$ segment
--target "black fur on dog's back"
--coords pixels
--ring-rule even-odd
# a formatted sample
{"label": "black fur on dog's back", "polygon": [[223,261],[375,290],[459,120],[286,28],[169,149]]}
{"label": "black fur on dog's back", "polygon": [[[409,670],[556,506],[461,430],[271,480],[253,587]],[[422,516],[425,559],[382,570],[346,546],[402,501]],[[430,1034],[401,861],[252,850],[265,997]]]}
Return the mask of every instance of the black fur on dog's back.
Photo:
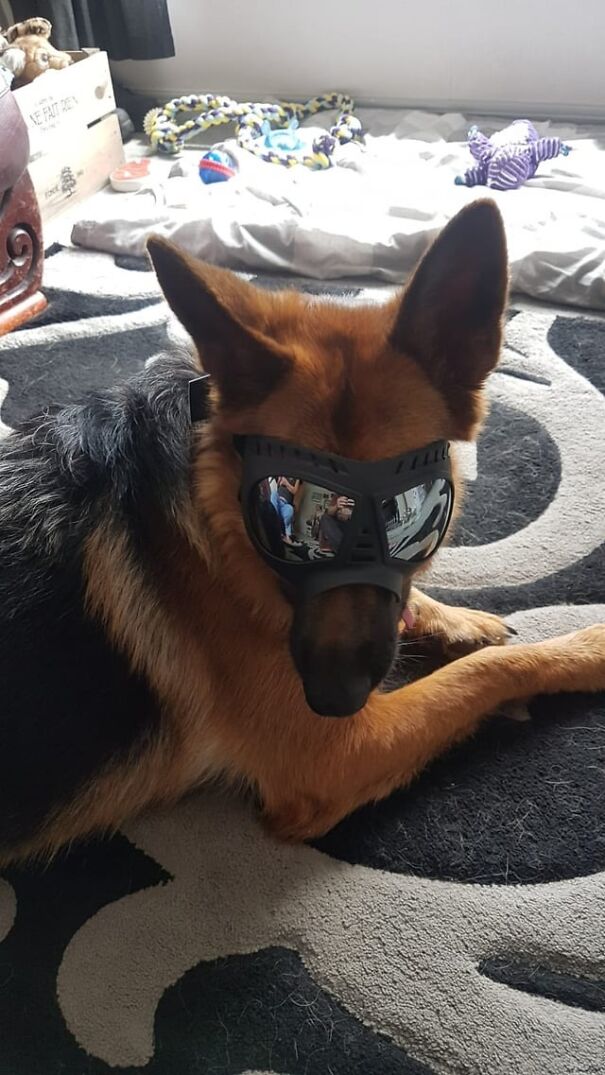
{"label": "black fur on dog's back", "polygon": [[159,728],[160,710],[147,685],[132,673],[125,657],[109,645],[102,628],[84,612],[83,552],[86,540],[101,519],[126,532],[142,568],[153,522],[161,516],[169,524],[188,492],[191,439],[187,384],[197,371],[186,359],[160,358],[138,377],[110,393],[89,396],[82,404],[30,419],[0,445],[0,814],[0,850],[29,840],[52,810],[66,802],[105,765],[143,747]]}

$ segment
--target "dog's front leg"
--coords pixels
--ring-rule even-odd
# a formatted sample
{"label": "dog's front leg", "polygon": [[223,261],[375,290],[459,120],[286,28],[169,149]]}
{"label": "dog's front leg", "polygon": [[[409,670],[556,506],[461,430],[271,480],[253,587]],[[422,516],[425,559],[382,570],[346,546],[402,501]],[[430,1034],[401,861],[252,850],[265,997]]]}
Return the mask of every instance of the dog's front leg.
{"label": "dog's front leg", "polygon": [[400,625],[402,641],[415,642],[437,648],[448,659],[455,659],[487,646],[503,645],[514,632],[500,617],[486,612],[450,606],[436,601],[412,587],[405,616]]}
{"label": "dog's front leg", "polygon": [[484,717],[516,698],[570,691],[594,691],[605,689],[605,626],[597,626],[545,642],[505,648],[486,648],[441,668],[429,676],[389,694],[374,694],[357,716],[340,720],[317,717],[309,711],[299,726],[291,728],[292,743],[280,743],[281,764],[272,768],[258,783],[269,827],[282,838],[300,840],[322,835],[356,807],[386,797],[391,791],[408,783],[432,759],[473,732]]}

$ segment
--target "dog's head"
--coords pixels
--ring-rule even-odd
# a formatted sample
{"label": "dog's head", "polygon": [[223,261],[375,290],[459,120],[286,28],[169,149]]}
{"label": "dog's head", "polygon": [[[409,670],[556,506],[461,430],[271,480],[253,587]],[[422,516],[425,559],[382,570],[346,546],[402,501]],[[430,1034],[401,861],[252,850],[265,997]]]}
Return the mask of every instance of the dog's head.
{"label": "dog's head", "polygon": [[506,248],[501,218],[492,202],[477,202],[465,209],[447,226],[425,256],[402,295],[386,306],[350,307],[314,301],[292,291],[276,293],[258,290],[228,272],[198,262],[162,239],[150,239],[149,251],[167,300],[196,344],[202,365],[213,381],[213,405],[197,476],[197,493],[222,575],[271,617],[279,631],[290,629],[290,647],[310,707],[320,714],[341,715],[356,713],[389,670],[394,656],[401,605],[388,590],[362,584],[346,585],[300,601],[287,594],[257,554],[245,532],[238,498],[242,465],[233,447],[233,435],[259,434],[358,460],[384,460],[439,440],[472,439],[483,416],[483,382],[498,360],[507,284]]}

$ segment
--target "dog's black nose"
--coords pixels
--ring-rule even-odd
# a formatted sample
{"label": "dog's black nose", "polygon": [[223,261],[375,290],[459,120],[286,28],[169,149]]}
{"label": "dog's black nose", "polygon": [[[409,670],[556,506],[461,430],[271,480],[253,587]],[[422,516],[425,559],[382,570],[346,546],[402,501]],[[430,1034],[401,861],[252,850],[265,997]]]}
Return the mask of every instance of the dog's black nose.
{"label": "dog's black nose", "polygon": [[343,677],[339,676],[337,669],[333,668],[327,675],[312,674],[302,679],[307,704],[318,715],[328,717],[348,717],[353,715],[364,707],[373,685],[368,675],[355,675],[350,673]]}
{"label": "dog's black nose", "polygon": [[330,717],[351,717],[364,707],[371,692],[387,675],[394,657],[397,634],[397,624],[401,606],[390,591],[363,584],[352,584],[321,593],[295,605],[290,641],[292,657],[302,682],[307,703],[311,710],[320,715]]}

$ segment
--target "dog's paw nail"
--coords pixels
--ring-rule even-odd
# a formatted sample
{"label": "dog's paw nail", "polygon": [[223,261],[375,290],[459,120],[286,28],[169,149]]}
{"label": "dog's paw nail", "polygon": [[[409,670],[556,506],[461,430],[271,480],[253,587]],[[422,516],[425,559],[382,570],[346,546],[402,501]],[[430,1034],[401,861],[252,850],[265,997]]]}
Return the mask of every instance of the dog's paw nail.
{"label": "dog's paw nail", "polygon": [[518,635],[518,631],[514,628],[508,624],[505,624],[508,634],[517,637]]}

